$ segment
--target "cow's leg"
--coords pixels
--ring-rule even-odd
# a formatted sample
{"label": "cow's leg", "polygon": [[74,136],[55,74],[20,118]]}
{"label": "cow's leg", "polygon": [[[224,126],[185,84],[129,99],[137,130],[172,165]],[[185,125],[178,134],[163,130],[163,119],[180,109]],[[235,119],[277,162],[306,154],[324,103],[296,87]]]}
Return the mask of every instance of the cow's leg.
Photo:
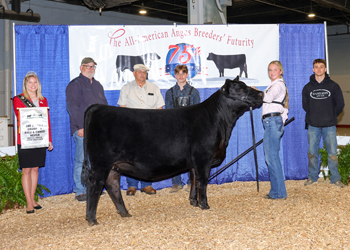
{"label": "cow's leg", "polygon": [[103,182],[98,181],[90,172],[87,183],[87,187],[86,191],[87,195],[86,216],[86,220],[88,220],[88,224],[91,226],[99,224],[98,223],[96,217],[96,215],[97,207],[101,192],[103,188]]}
{"label": "cow's leg", "polygon": [[244,67],[242,65],[240,68],[240,75],[238,76],[242,77]]}
{"label": "cow's leg", "polygon": [[210,208],[207,202],[207,184],[206,182],[202,182],[204,183],[199,182],[198,194],[199,200],[199,207],[202,209],[208,209]]}
{"label": "cow's leg", "polygon": [[121,68],[117,68],[117,83],[121,82],[120,81],[120,79],[121,75],[119,74],[121,74],[120,69]]}
{"label": "cow's leg", "polygon": [[118,212],[122,217],[131,217],[131,216],[126,209],[123,201],[120,189],[120,173],[117,172],[112,169],[110,172],[106,182],[106,186],[108,193],[110,196],[112,200],[115,205]]}
{"label": "cow's leg", "polygon": [[[198,199],[198,204],[201,209],[208,209],[210,208],[208,204],[207,203],[207,185],[210,172],[210,166],[206,166],[202,169],[199,169],[197,172],[197,179]],[[205,164],[201,165],[204,166],[204,165]]]}
{"label": "cow's leg", "polygon": [[247,69],[247,65],[245,63],[244,67],[245,77],[248,78]]}
{"label": "cow's leg", "polygon": [[224,77],[224,69],[219,69],[219,75],[220,77]]}
{"label": "cow's leg", "polygon": [[195,206],[195,207],[198,206],[197,195],[197,188],[196,177],[194,168],[190,169],[190,176],[191,186],[189,198],[190,202],[190,205]]}

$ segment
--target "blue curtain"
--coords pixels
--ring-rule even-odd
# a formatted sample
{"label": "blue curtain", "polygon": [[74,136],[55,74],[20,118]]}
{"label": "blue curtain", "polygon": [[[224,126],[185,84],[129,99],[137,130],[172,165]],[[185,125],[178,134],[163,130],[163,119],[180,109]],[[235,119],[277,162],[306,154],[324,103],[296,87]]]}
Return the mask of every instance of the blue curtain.
{"label": "blue curtain", "polygon": [[16,68],[17,94],[22,93],[23,79],[28,71],[36,71],[42,85],[42,93],[48,100],[50,116],[52,136],[54,151],[47,152],[46,163],[45,167],[39,170],[39,178],[38,183],[42,184],[51,190],[51,194],[45,193],[45,196],[70,193],[72,192],[74,184],[73,177],[72,158],[72,142],[69,130],[70,130],[69,119],[66,109],[65,99],[65,89],[70,80],[69,73],[69,61],[68,26],[64,25],[60,26],[38,25],[15,25],[16,45]]}
{"label": "blue curtain", "polygon": [[284,166],[285,174],[287,179],[297,180],[306,178],[308,173],[308,158],[307,154],[308,150],[307,131],[305,128],[305,113],[302,107],[302,90],[305,84],[309,83],[309,77],[313,74],[312,70],[313,66],[313,60],[319,58],[325,59],[325,41],[324,24],[306,24],[295,25],[281,24],[279,28],[280,30],[280,60],[283,65],[285,73],[284,77],[288,88],[290,99],[290,109],[289,117],[295,117],[295,121],[290,124],[286,129],[283,138],[283,144]]}
{"label": "blue curtain", "polygon": [[[42,84],[43,94],[48,100],[50,108],[50,112],[54,150],[47,153],[46,166],[39,171],[39,183],[44,185],[51,190],[51,194],[45,193],[45,196],[64,194],[72,192],[74,187],[73,175],[74,153],[75,149],[73,140],[70,134],[69,118],[65,104],[65,89],[70,80],[69,67],[68,26],[24,25],[15,25],[16,37],[16,67],[17,93],[22,93],[22,82],[26,73],[31,70],[36,71]],[[291,25],[281,24],[280,29],[280,60],[284,66],[286,83],[288,87],[290,98],[290,110],[289,117],[295,117],[296,120],[286,127],[282,142],[282,148],[280,155],[283,162],[286,179],[297,180],[307,178],[307,150],[308,146],[306,130],[304,128],[304,112],[301,105],[301,91],[312,73],[312,61],[316,58],[324,58],[324,24],[300,25]],[[234,159],[253,145],[250,115],[248,110],[238,121],[232,132],[225,159],[221,166],[211,169],[212,174]],[[213,184],[221,184],[227,182],[256,180],[256,173],[253,151],[245,156],[222,173],[209,182]],[[269,179],[263,151],[263,143],[257,149],[259,172],[259,180],[268,181]],[[253,113],[256,142],[262,139],[264,131],[261,121],[261,109],[255,109]],[[105,91],[106,96],[109,104],[116,106],[120,91]],[[208,88],[210,89],[199,89],[202,102],[218,89]],[[171,179],[153,183],[154,188],[159,189],[171,186]],[[121,183],[123,189],[127,189],[126,177],[122,177]],[[183,174],[182,179],[185,184],[188,178],[187,174]],[[164,97],[166,90],[161,90]]]}

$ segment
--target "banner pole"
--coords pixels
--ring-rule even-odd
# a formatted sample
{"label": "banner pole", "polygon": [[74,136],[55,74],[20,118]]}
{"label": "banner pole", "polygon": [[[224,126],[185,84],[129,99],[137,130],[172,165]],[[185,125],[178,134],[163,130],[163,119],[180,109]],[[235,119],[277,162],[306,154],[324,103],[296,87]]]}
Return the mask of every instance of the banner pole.
{"label": "banner pole", "polygon": [[324,37],[325,41],[325,57],[327,65],[327,72],[329,76],[330,74],[329,60],[328,53],[328,47],[327,32],[327,23],[328,22],[324,21],[324,33],[325,39]]}
{"label": "banner pole", "polygon": [[[16,39],[15,34],[15,23],[13,23],[13,59],[13,78],[14,76],[13,83],[14,83],[13,96],[14,98],[17,94],[17,86],[16,69],[16,48],[15,44]],[[16,147],[17,141],[17,120],[15,117],[13,120],[14,127],[15,147],[15,153],[17,153],[17,145]]]}

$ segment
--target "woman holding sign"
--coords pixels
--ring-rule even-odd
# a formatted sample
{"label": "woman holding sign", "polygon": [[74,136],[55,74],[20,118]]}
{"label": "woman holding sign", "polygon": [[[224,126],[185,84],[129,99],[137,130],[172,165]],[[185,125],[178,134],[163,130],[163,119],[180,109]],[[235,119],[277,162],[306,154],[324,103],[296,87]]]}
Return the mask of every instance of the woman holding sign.
{"label": "woman holding sign", "polygon": [[[41,95],[41,84],[36,73],[30,70],[26,75],[23,81],[23,93],[20,94],[13,99],[13,104],[15,113],[17,120],[17,144],[18,148],[19,164],[22,171],[22,184],[27,203],[27,208],[26,213],[30,214],[34,213],[34,209],[40,209],[42,208],[34,199],[38,181],[38,172],[40,167],[44,167],[46,155],[46,147],[40,147],[25,149],[21,149],[21,140],[20,113],[19,109],[30,107],[48,107],[47,99]],[[53,148],[51,136],[51,129],[49,115],[48,117],[49,146],[47,148],[50,152]]]}

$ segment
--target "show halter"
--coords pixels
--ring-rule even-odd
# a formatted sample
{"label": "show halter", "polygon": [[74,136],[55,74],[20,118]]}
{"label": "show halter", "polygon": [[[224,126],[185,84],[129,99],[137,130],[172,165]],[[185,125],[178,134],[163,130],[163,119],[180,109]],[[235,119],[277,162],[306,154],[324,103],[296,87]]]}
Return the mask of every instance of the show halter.
{"label": "show halter", "polygon": [[[249,87],[247,88],[249,88],[247,93],[246,95],[241,97],[240,99],[236,99],[231,97],[227,97],[233,100],[240,100],[246,103],[246,105],[247,103],[250,108],[251,106],[251,104],[247,101],[248,97],[249,94],[251,89],[253,88]],[[225,85],[221,87],[220,90],[226,97],[225,90],[226,92]]]}

